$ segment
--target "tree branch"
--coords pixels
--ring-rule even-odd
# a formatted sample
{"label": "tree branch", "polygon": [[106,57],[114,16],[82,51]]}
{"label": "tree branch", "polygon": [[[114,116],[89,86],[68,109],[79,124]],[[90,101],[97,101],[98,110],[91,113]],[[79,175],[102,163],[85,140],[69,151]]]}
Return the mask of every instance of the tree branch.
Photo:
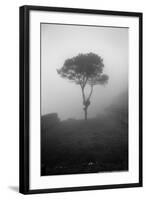
{"label": "tree branch", "polygon": [[84,92],[84,88],[81,87],[82,91],[83,103],[84,105],[86,101]]}
{"label": "tree branch", "polygon": [[[88,80],[88,77],[84,76],[83,87],[84,89]],[[85,80],[85,78],[86,78],[86,79]]]}
{"label": "tree branch", "polygon": [[89,101],[93,92],[93,85],[91,85],[91,88],[90,93],[87,99]]}

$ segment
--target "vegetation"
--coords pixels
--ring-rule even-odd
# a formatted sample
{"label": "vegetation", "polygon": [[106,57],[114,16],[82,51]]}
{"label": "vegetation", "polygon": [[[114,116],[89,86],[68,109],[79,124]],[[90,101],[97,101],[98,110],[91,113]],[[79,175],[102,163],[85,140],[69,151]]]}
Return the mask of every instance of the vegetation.
{"label": "vegetation", "polygon": [[[103,73],[104,64],[103,63],[103,59],[99,56],[96,54],[92,53],[89,53],[85,54],[80,54],[75,57],[68,59],[64,62],[64,64],[62,68],[57,70],[58,74],[63,78],[65,78],[75,83],[81,87],[83,101],[83,105],[84,115],[85,120],[87,120],[87,114],[88,108],[91,102],[90,100],[92,95],[94,86],[100,84],[100,85],[104,85],[106,84],[108,80],[108,76],[104,74]],[[88,95],[85,94],[85,89],[88,84],[90,87],[90,91]]]}

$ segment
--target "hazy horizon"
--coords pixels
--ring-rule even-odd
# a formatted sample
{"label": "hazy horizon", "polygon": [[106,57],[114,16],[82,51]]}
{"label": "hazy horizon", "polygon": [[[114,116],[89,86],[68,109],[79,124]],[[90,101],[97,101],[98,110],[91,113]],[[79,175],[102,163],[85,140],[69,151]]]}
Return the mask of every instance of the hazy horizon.
{"label": "hazy horizon", "polygon": [[57,113],[60,119],[63,120],[70,118],[83,119],[83,110],[81,89],[78,85],[60,77],[57,72],[57,69],[61,68],[65,60],[81,53],[87,53],[92,52],[97,54],[103,58],[103,62],[105,66],[103,72],[109,76],[108,84],[104,86],[100,85],[95,85],[93,95],[91,98],[91,104],[88,110],[88,117],[92,118],[96,116],[100,113],[104,111],[104,109],[111,105],[114,100],[117,96],[121,94],[128,89],[128,28],[99,27],[78,26],[68,25],[45,24],[41,24],[41,113],[42,115],[50,113]]}

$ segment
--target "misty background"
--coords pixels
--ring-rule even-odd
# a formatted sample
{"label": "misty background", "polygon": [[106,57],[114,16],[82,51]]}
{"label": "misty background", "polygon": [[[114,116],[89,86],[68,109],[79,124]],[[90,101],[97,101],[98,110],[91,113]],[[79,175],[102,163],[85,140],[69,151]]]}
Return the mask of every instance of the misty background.
{"label": "misty background", "polygon": [[[82,26],[70,25],[41,24],[41,176],[68,174],[89,173],[95,173],[119,171],[128,171],[128,97],[128,28]],[[80,53],[84,54],[90,52],[97,54],[102,58],[104,63],[103,74],[108,75],[109,79],[107,85],[95,85],[90,101],[91,103],[88,109],[88,120],[84,119],[83,101],[82,96],[81,87],[70,81],[61,77],[57,72],[63,65],[65,60],[76,56]]]}
{"label": "misty background", "polygon": [[62,120],[65,120],[69,118],[79,119],[83,119],[83,115],[82,96],[80,86],[70,82],[66,79],[64,79],[59,76],[56,69],[58,69],[62,67],[66,59],[71,58],[81,53],[87,53],[92,52],[99,55],[103,58],[103,62],[105,66],[102,72],[109,76],[109,81],[105,86],[99,85],[95,85],[93,94],[91,98],[91,104],[88,111],[88,118],[93,118],[104,112],[107,108],[113,104],[114,100],[121,96],[128,90],[128,28],[110,27],[101,27],[68,25],[56,24],[41,24],[41,116],[50,113],[57,113],[59,118]]}

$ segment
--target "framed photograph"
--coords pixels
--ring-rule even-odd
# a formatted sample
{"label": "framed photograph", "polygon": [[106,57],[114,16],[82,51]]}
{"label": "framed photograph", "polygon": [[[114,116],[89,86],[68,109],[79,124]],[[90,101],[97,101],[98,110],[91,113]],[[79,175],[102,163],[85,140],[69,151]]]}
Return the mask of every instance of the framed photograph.
{"label": "framed photograph", "polygon": [[80,9],[33,6],[22,6],[20,9],[20,192],[24,194],[58,192],[117,188],[136,187],[142,186],[142,13],[132,12]]}

